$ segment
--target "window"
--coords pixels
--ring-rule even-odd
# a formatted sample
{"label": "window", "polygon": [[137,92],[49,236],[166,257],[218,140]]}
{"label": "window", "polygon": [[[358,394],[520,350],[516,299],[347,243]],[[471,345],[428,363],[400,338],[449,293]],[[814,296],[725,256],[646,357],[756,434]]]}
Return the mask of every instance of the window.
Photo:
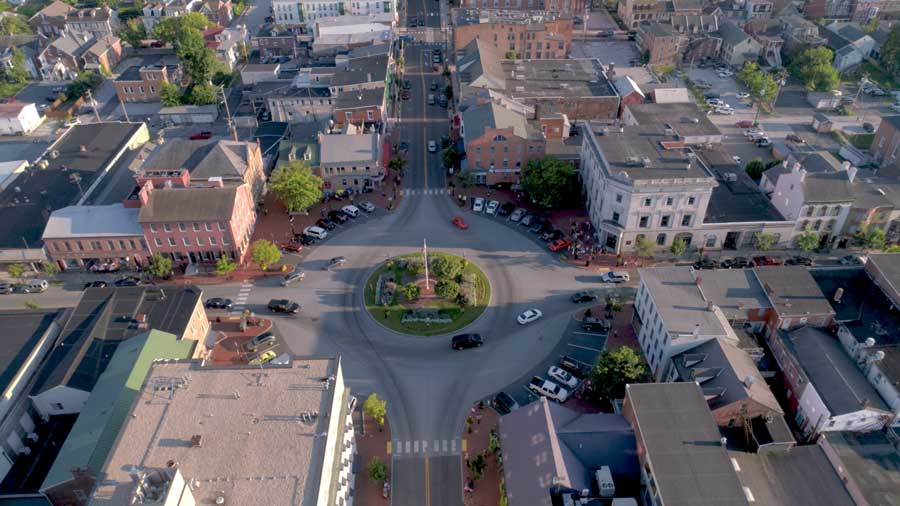
{"label": "window", "polygon": [[101,250],[102,248],[100,241],[92,241],[90,243],[91,245],[91,249],[94,250]]}
{"label": "window", "polygon": [[149,226],[149,228],[152,233],[156,233],[158,230],[156,224],[151,223]]}
{"label": "window", "polygon": [[660,222],[660,226],[666,228],[670,227],[671,225],[671,215],[663,215],[661,218]]}
{"label": "window", "polygon": [[616,212],[613,212],[612,215],[612,221],[619,223],[620,221],[620,213]]}
{"label": "window", "polygon": [[813,206],[808,206],[805,211],[805,216],[809,217],[813,215],[814,211],[814,210]]}
{"label": "window", "polygon": [[230,245],[230,241],[229,241],[228,237],[223,237],[222,239],[222,243],[225,247],[226,246]]}
{"label": "window", "polygon": [[155,245],[158,247],[162,247],[162,242],[160,238],[155,238]]}
{"label": "window", "polygon": [[672,197],[667,197],[666,200],[666,206],[672,206],[674,202],[674,198]]}
{"label": "window", "polygon": [[621,203],[623,199],[623,197],[621,193],[617,193],[615,199],[615,200],[617,203]]}
{"label": "window", "polygon": [[639,219],[639,228],[648,228],[649,224],[649,217],[647,216],[641,216]]}
{"label": "window", "polygon": [[656,241],[657,245],[663,246],[666,242],[666,235],[665,233],[661,233],[657,235]]}
{"label": "window", "polygon": [[215,237],[210,237],[209,240],[209,242],[211,246],[215,246],[217,245],[217,241]]}
{"label": "window", "polygon": [[196,241],[198,246],[202,246],[205,244],[203,238],[199,237],[197,237]]}
{"label": "window", "polygon": [[367,113],[367,119],[370,121],[374,121],[374,111],[372,110],[368,110]]}
{"label": "window", "polygon": [[690,227],[692,223],[692,217],[694,217],[690,214],[687,214],[683,216],[682,220],[681,225],[685,227]]}
{"label": "window", "polygon": [[183,244],[188,247],[191,246],[191,242],[189,238],[190,237],[183,237]]}
{"label": "window", "polygon": [[219,221],[218,226],[219,231],[225,231],[226,229],[225,223]]}
{"label": "window", "polygon": [[696,198],[692,196],[688,198],[688,205],[692,206],[695,205],[696,199]]}
{"label": "window", "polygon": [[205,224],[204,222],[204,227],[207,232],[211,232],[213,230],[212,225],[211,223],[207,222]]}
{"label": "window", "polygon": [[169,246],[174,247],[176,246],[176,242],[174,238],[170,237],[168,239]]}
{"label": "window", "polygon": [[186,232],[186,227],[184,223],[179,223],[178,226],[180,231],[182,232]]}
{"label": "window", "polygon": [[163,225],[163,228],[165,232],[171,232],[172,230],[170,224],[167,223]]}
{"label": "window", "polygon": [[646,207],[650,207],[652,204],[652,199],[650,198],[645,198],[643,202],[643,206]]}
{"label": "window", "polygon": [[200,224],[195,222],[195,223],[192,224],[192,227],[195,232],[199,232],[201,230],[200,228]]}

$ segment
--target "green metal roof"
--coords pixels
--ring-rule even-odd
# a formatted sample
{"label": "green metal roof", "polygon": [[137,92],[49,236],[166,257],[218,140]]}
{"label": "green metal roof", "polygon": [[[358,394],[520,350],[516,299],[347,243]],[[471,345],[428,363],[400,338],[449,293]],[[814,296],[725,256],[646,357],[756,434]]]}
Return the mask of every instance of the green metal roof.
{"label": "green metal roof", "polygon": [[123,342],[119,345],[104,373],[98,380],[41,487],[42,491],[72,479],[71,470],[86,467],[93,476],[99,473],[137,396],[153,362],[160,359],[190,359],[195,342],[191,340],[180,340],[173,334],[155,330],[151,330]]}

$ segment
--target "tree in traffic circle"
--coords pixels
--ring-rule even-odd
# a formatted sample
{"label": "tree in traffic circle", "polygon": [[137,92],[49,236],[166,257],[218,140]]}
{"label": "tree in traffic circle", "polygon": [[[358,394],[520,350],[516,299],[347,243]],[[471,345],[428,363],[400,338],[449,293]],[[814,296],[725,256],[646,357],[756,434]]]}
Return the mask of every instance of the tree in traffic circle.
{"label": "tree in traffic circle", "polygon": [[405,298],[410,302],[414,301],[419,298],[420,293],[420,289],[418,285],[414,282],[410,282],[402,286],[401,290]]}
{"label": "tree in traffic circle", "polygon": [[385,462],[381,460],[378,456],[374,456],[366,467],[369,478],[376,483],[380,483],[385,481],[387,477],[387,466]]}
{"label": "tree in traffic circle", "polygon": [[279,247],[271,241],[263,239],[258,239],[251,244],[250,251],[251,261],[258,266],[262,271],[266,271],[269,266],[278,262],[281,258],[281,251]]}
{"label": "tree in traffic circle", "polygon": [[808,224],[803,232],[799,234],[795,237],[795,242],[796,246],[805,252],[810,252],[816,249],[820,243],[820,238],[818,234],[812,230]]}
{"label": "tree in traffic circle", "polygon": [[299,212],[307,209],[321,200],[323,196],[322,188],[323,184],[322,179],[314,174],[306,162],[301,160],[297,160],[277,168],[271,175],[268,182],[269,187],[290,213]]}
{"label": "tree in traffic circle", "polygon": [[674,256],[679,257],[684,254],[687,248],[687,244],[685,240],[681,238],[676,238],[673,242],[670,248],[670,251]]}
{"label": "tree in traffic circle", "polygon": [[560,160],[550,157],[530,160],[522,171],[522,184],[525,191],[531,200],[542,207],[551,208],[560,207],[572,201],[578,193],[578,181],[576,172],[573,166]]}
{"label": "tree in traffic circle", "polygon": [[440,297],[447,300],[455,300],[459,294],[460,287],[459,284],[454,281],[448,280],[440,280],[435,286],[435,293]]}
{"label": "tree in traffic circle", "polygon": [[216,274],[220,276],[224,276],[229,274],[234,271],[237,267],[236,263],[230,258],[226,256],[222,256],[217,260],[216,267]]}
{"label": "tree in traffic circle", "polygon": [[612,400],[613,399],[623,398],[626,384],[640,382],[645,380],[648,372],[646,367],[637,351],[629,346],[623,346],[613,350],[604,350],[598,358],[590,373],[592,389],[595,395],[599,398]]}
{"label": "tree in traffic circle", "polygon": [[437,277],[452,280],[457,279],[461,274],[463,270],[462,260],[454,256],[444,255],[433,255],[429,260],[429,266],[431,270]]}
{"label": "tree in traffic circle", "polygon": [[833,65],[834,54],[832,50],[824,46],[808,49],[799,54],[792,63],[790,67],[791,73],[800,80],[808,91],[828,92],[837,88],[840,83],[840,76],[838,71]]}
{"label": "tree in traffic circle", "polygon": [[774,246],[776,242],[776,236],[770,233],[758,232],[755,237],[755,248],[760,251],[767,251],[771,250]]}
{"label": "tree in traffic circle", "polygon": [[172,272],[172,259],[159,253],[155,253],[149,257],[146,269],[147,272],[156,277],[163,278],[167,278],[171,276]]}
{"label": "tree in traffic circle", "polygon": [[365,399],[363,406],[363,413],[373,419],[379,427],[379,431],[384,426],[386,413],[386,401],[379,398],[376,393],[372,393]]}

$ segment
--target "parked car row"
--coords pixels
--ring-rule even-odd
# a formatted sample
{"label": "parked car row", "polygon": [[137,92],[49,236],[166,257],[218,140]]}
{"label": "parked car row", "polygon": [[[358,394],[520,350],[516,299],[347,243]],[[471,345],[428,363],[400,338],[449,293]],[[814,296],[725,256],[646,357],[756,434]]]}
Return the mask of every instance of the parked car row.
{"label": "parked car row", "polygon": [[313,244],[317,240],[324,240],[327,236],[329,231],[335,229],[339,224],[343,224],[360,216],[361,212],[370,213],[375,212],[376,206],[367,200],[354,205],[352,204],[343,206],[340,210],[332,210],[323,218],[316,221],[316,224],[305,228],[302,233],[297,235],[293,241],[282,245],[283,249],[291,251],[298,251],[302,250],[302,246]]}
{"label": "parked car row", "polygon": [[[779,266],[780,265],[792,265],[811,266],[816,265],[814,260],[810,257],[799,255],[793,256],[783,260],[779,258],[767,255],[753,257],[749,259],[741,256],[725,258],[718,260],[712,259],[706,256],[692,264],[695,269],[738,269],[752,267]],[[844,263],[843,259],[840,260],[843,265],[849,265]]]}

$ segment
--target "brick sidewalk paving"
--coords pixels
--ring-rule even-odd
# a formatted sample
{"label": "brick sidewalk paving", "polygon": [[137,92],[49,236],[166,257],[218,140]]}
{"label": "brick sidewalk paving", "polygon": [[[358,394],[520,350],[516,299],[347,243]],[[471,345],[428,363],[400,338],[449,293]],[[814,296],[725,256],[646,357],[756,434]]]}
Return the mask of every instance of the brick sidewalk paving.
{"label": "brick sidewalk paving", "polygon": [[[388,481],[390,481],[392,460],[387,448],[388,444],[391,439],[390,425],[386,418],[384,428],[379,431],[373,419],[362,416],[361,401],[354,413],[354,425],[356,432],[357,454],[360,471],[355,480],[354,504],[365,506],[390,505],[390,499],[383,498],[383,484],[374,482],[369,478],[366,467],[375,455],[387,464],[388,471]],[[363,434],[363,423],[365,423],[365,430]]]}
{"label": "brick sidewalk paving", "polygon": [[209,359],[213,365],[245,365],[250,355],[244,350],[243,345],[252,338],[272,328],[272,320],[258,319],[260,325],[248,326],[245,331],[240,331],[240,317],[235,317],[211,319],[211,331],[216,332],[216,341],[213,346]]}
{"label": "brick sidewalk paving", "polygon": [[498,430],[499,415],[492,409],[485,405],[482,409],[474,408],[470,415],[473,421],[470,432],[465,428],[461,438],[466,441],[466,451],[463,456],[463,488],[472,477],[472,474],[468,467],[467,462],[475,458],[479,454],[485,454],[487,464],[483,478],[475,483],[473,492],[464,491],[463,499],[466,506],[494,506],[499,504],[500,496],[500,485],[502,478],[502,471],[500,465],[499,454],[492,454],[488,452],[491,430]]}

